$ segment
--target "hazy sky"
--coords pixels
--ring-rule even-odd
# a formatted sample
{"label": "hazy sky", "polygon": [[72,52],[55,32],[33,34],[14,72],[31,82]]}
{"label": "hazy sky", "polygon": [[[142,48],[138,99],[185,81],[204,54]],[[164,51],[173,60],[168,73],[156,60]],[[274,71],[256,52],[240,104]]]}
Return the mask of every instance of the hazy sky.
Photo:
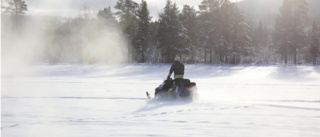
{"label": "hazy sky", "polygon": [[[28,10],[27,14],[30,15],[49,15],[67,17],[72,17],[77,16],[81,8],[85,5],[86,5],[92,9],[96,10],[111,6],[113,8],[118,0],[25,0],[28,6]],[[158,18],[158,13],[162,11],[166,3],[166,0],[146,0],[147,2],[150,13],[153,18]],[[186,4],[194,6],[197,9],[202,0],[172,0],[175,1],[180,8],[181,11],[182,7],[182,6]],[[141,3],[141,0],[132,0],[138,3]],[[235,0],[230,0],[233,1],[237,1]]]}

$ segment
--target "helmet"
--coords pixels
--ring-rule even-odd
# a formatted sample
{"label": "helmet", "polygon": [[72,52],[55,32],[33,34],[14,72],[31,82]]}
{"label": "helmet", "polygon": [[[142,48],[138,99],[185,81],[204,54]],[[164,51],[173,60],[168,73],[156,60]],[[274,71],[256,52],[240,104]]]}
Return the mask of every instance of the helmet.
{"label": "helmet", "polygon": [[174,60],[175,61],[180,61],[180,57],[178,56],[176,56]]}

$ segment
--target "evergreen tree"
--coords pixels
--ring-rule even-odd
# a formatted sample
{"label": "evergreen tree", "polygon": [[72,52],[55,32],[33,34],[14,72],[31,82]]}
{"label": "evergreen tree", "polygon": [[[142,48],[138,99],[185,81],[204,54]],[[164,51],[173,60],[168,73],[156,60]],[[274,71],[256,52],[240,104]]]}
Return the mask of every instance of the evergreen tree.
{"label": "evergreen tree", "polygon": [[240,57],[244,55],[251,56],[253,52],[253,48],[249,47],[251,41],[250,31],[250,27],[246,21],[245,20],[241,10],[235,5],[237,4],[233,4],[231,5],[230,5],[232,9],[232,27],[232,50],[231,49],[233,58],[231,63],[234,64],[240,63],[241,62],[241,58]]}
{"label": "evergreen tree", "polygon": [[142,0],[142,2],[137,13],[139,21],[139,28],[136,36],[133,42],[134,42],[134,46],[135,46],[139,56],[140,55],[141,55],[140,62],[142,62],[142,63],[146,61],[145,56],[147,49],[150,43],[150,31],[149,26],[150,28],[150,23],[151,17],[149,16],[149,12],[147,8],[147,4],[145,0]]}
{"label": "evergreen tree", "polygon": [[292,16],[290,6],[290,1],[288,0],[283,0],[283,4],[281,8],[280,6],[279,12],[280,10],[280,14],[276,16],[275,21],[275,35],[274,33],[275,38],[275,42],[279,45],[279,49],[278,52],[280,53],[284,60],[284,63],[287,64],[288,58],[288,54],[289,46],[291,42],[291,35],[289,27],[291,26],[291,21],[293,17]]}
{"label": "evergreen tree", "polygon": [[293,22],[293,52],[294,64],[297,64],[298,62],[298,58],[297,60],[298,54],[298,50],[308,46],[307,42],[306,41],[307,35],[305,29],[307,27],[308,23],[308,5],[306,1],[307,0],[294,0],[293,9],[293,13],[294,17]]}
{"label": "evergreen tree", "polygon": [[92,21],[95,17],[96,15],[94,14],[94,10],[87,4],[83,4],[81,8],[79,14],[77,18],[85,22]]}
{"label": "evergreen tree", "polygon": [[179,17],[180,11],[179,11],[177,6],[174,2],[171,14],[172,18],[172,26],[171,26],[174,31],[173,40],[173,55],[179,55],[181,58],[182,54],[188,55],[189,54],[190,54],[192,46],[191,44],[191,40],[188,34],[188,32],[184,25],[182,23]]}
{"label": "evergreen tree", "polygon": [[171,43],[172,30],[168,27],[170,19],[170,12],[172,4],[170,3],[173,3],[169,0],[167,0],[166,5],[164,9],[163,13],[160,14],[159,21],[158,35],[157,36],[159,43],[159,47],[162,57],[162,62],[165,62],[164,57],[167,56],[167,60],[169,61],[169,56],[171,55],[170,48],[172,41]]}
{"label": "evergreen tree", "polygon": [[313,65],[317,65],[317,57],[320,52],[320,29],[318,24],[314,21],[313,23],[311,35],[311,39],[310,50],[309,50],[312,57],[312,59]]}
{"label": "evergreen tree", "polygon": [[276,18],[275,23],[276,21],[275,28],[275,40],[279,46],[279,51],[281,55],[282,55],[284,59],[284,63],[287,64],[288,62],[288,57],[293,57],[293,63],[297,65],[297,51],[301,46],[305,44],[304,41],[306,35],[304,30],[306,26],[307,20],[308,19],[307,14],[308,10],[306,0],[283,0],[283,4],[280,8],[280,13]]}
{"label": "evergreen tree", "polygon": [[179,18],[179,12],[178,8],[176,4],[172,4],[171,0],[167,0],[167,3],[164,9],[164,13],[160,14],[160,20],[159,18],[160,24],[158,34],[158,39],[160,44],[159,47],[161,48],[163,56],[166,56],[166,61],[164,62],[170,63],[168,62],[173,62],[173,58],[178,55],[182,57],[182,54],[189,54],[191,50],[190,38],[187,34],[187,29],[184,27]]}
{"label": "evergreen tree", "polygon": [[147,51],[148,57],[148,61],[155,63],[157,63],[161,62],[161,52],[159,52],[160,50],[158,48],[158,37],[157,39],[159,26],[159,21],[154,21],[150,23],[150,47]]}
{"label": "evergreen tree", "polygon": [[257,27],[253,27],[252,25],[252,30],[251,34],[252,40],[251,44],[252,52],[254,60],[253,62],[256,63],[267,63],[274,59],[275,58],[274,54],[275,52],[273,47],[272,46],[272,42],[271,35],[268,31],[265,24],[260,20],[259,22],[259,26]]}
{"label": "evergreen tree", "polygon": [[[26,5],[25,1],[21,0],[8,0],[6,1],[8,5],[7,7],[3,6],[3,4],[0,6],[4,9],[3,13],[4,11],[4,14],[8,14],[16,16],[20,16],[25,14],[26,11],[28,11],[27,4]],[[2,0],[1,3],[3,3]]]}
{"label": "evergreen tree", "polygon": [[[198,37],[199,45],[204,48],[204,62],[207,62],[208,55],[209,53],[210,64],[216,61],[215,58],[218,60],[217,62],[228,63],[234,64],[240,61],[240,55],[248,51],[248,46],[250,42],[250,27],[245,20],[243,15],[239,8],[233,3],[228,0],[203,0],[199,6],[200,14],[198,20],[198,24],[199,28]],[[232,60],[229,60],[229,57],[232,57]]]}
{"label": "evergreen tree", "polygon": [[108,8],[104,8],[103,10],[99,10],[97,14],[98,19],[99,19],[108,23],[113,24],[115,25],[117,22],[116,18],[114,17],[114,13],[112,13],[110,5]]}
{"label": "evergreen tree", "polygon": [[219,3],[221,3],[221,11],[219,12],[219,16],[218,16],[221,21],[220,23],[219,21],[219,28],[221,28],[220,32],[222,35],[222,44],[221,56],[222,54],[224,58],[220,60],[225,63],[230,63],[229,56],[235,54],[233,51],[236,50],[232,48],[235,43],[234,42],[235,38],[233,32],[232,32],[233,30],[231,29],[235,29],[233,19],[233,6],[229,0],[223,0]]}
{"label": "evergreen tree", "polygon": [[15,29],[19,30],[19,29],[21,26],[22,21],[23,17],[24,14],[25,16],[25,12],[29,10],[28,9],[26,2],[22,0],[7,0],[6,2],[6,6],[3,5],[3,1],[1,1],[1,5],[2,11],[1,11],[3,15],[7,15],[11,18],[12,24],[12,28]]}
{"label": "evergreen tree", "polygon": [[179,16],[180,19],[184,27],[186,28],[187,34],[190,38],[192,47],[191,56],[191,61],[194,62],[195,48],[197,36],[197,19],[196,10],[192,7],[188,5],[184,5],[182,12]]}
{"label": "evergreen tree", "polygon": [[131,0],[118,0],[117,5],[116,3],[115,9],[120,10],[115,14],[118,15],[120,28],[123,30],[123,34],[126,38],[128,42],[128,60],[131,61],[133,60],[133,55],[134,51],[133,44],[132,44],[138,30],[139,25],[137,15],[136,17],[138,6],[138,4]]}
{"label": "evergreen tree", "polygon": [[213,63],[213,52],[215,52],[220,55],[219,56],[219,61],[222,61],[222,57],[224,53],[222,52],[223,40],[222,26],[222,22],[221,22],[223,18],[220,16],[221,12],[221,7],[223,0],[203,0],[199,6],[200,11],[200,15],[198,17],[197,23],[198,29],[197,42],[199,46],[203,48],[202,51],[204,53],[203,58],[204,56],[204,62],[207,63],[208,53],[210,57],[210,62]]}

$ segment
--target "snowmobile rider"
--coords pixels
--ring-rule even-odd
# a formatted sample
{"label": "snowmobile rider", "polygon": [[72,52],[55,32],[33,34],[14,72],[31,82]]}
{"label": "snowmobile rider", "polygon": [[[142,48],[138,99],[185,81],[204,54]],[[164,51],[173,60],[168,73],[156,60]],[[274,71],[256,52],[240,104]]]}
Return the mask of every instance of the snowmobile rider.
{"label": "snowmobile rider", "polygon": [[184,74],[184,71],[185,67],[183,63],[182,64],[179,56],[176,56],[174,60],[174,62],[171,67],[168,75],[167,79],[170,79],[172,73],[174,72],[174,77],[175,85],[176,85],[180,86],[180,82],[183,78]]}

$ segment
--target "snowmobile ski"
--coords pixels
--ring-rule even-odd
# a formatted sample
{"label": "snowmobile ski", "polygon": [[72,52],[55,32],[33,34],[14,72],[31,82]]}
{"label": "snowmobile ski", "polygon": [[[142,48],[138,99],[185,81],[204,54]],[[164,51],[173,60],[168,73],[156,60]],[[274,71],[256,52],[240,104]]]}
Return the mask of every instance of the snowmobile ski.
{"label": "snowmobile ski", "polygon": [[149,100],[150,98],[151,100],[151,97],[149,93],[147,91],[146,94]]}

